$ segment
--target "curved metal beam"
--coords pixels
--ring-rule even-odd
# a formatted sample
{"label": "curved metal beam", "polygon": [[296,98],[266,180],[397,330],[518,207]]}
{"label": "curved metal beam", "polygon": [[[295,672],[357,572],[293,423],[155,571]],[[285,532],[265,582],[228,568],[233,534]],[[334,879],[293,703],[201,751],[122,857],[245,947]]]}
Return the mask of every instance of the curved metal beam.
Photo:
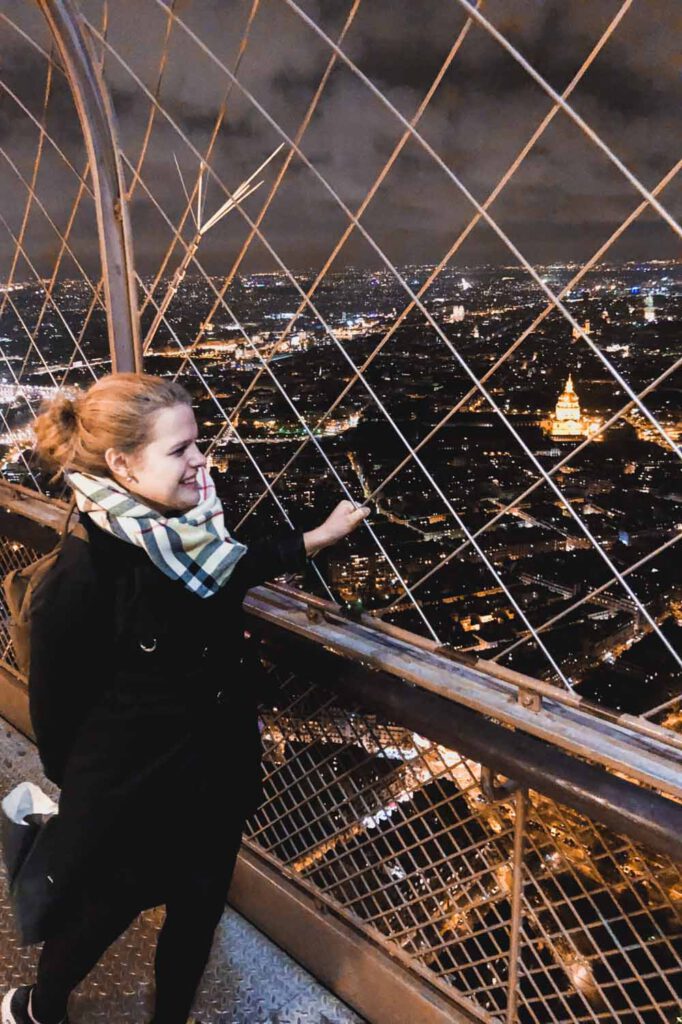
{"label": "curved metal beam", "polygon": [[105,289],[109,343],[113,370],[123,372],[142,372],[142,358],[131,230],[125,197],[125,189],[116,136],[114,116],[109,97],[88,39],[83,29],[80,16],[73,0],[38,0],[59,51],[74,99],[87,149],[96,207],[101,262]]}

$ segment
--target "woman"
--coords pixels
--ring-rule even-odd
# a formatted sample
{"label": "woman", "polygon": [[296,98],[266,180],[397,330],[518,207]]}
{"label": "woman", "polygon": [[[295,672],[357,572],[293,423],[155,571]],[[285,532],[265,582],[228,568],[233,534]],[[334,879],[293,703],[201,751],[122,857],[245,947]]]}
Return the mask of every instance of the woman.
{"label": "woman", "polygon": [[45,774],[62,789],[50,877],[57,895],[34,984],[9,991],[2,1002],[2,1024],[54,1024],[67,1020],[67,997],[142,909],[164,904],[166,909],[155,957],[156,1003],[152,1024],[185,1024],[223,911],[244,822],[260,799],[260,748],[255,699],[245,675],[242,601],[248,588],[287,572],[303,571],[307,558],[350,533],[370,511],[343,500],[321,525],[308,533],[293,530],[243,546],[226,533],[221,505],[197,442],[197,428],[189,397],[179,385],[150,375],[114,374],[100,380],[74,402],[60,396],[36,420],[37,453],[43,462],[61,472],[73,489],[86,539],[70,534],[33,598],[29,690],[31,717]]}

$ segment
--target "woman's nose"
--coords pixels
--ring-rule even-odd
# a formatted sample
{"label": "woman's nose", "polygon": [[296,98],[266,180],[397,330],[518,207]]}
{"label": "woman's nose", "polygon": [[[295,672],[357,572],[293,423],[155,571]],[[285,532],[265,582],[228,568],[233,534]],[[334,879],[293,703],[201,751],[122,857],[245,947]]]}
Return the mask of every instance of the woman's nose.
{"label": "woman's nose", "polygon": [[206,458],[195,444],[191,460],[193,466],[198,468],[206,465]]}

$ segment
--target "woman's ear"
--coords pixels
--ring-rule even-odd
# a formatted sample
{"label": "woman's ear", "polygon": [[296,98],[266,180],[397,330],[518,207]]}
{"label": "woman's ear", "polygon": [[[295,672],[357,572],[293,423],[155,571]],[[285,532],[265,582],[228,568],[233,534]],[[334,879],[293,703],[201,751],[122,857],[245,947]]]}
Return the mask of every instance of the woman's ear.
{"label": "woman's ear", "polygon": [[113,448],[106,449],[104,457],[111,475],[124,483],[129,483],[135,480],[134,476],[131,474],[127,456],[123,453]]}

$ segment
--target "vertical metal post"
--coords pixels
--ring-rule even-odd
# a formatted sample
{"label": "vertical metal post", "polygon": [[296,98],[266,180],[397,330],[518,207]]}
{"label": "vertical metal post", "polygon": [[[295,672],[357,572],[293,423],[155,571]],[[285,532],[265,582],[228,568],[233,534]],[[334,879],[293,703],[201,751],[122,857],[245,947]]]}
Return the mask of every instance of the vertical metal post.
{"label": "vertical metal post", "polygon": [[515,823],[514,834],[511,924],[509,959],[508,992],[506,1024],[516,1024],[517,1020],[519,963],[520,953],[520,933],[522,918],[522,906],[524,855],[527,809],[527,788],[518,788],[515,793]]}
{"label": "vertical metal post", "polygon": [[109,97],[90,44],[83,29],[78,11],[73,0],[37,0],[48,23],[61,57],[73,95],[87,149],[96,206],[100,250],[112,367],[115,371],[142,372],[142,358],[131,233],[113,115]]}

